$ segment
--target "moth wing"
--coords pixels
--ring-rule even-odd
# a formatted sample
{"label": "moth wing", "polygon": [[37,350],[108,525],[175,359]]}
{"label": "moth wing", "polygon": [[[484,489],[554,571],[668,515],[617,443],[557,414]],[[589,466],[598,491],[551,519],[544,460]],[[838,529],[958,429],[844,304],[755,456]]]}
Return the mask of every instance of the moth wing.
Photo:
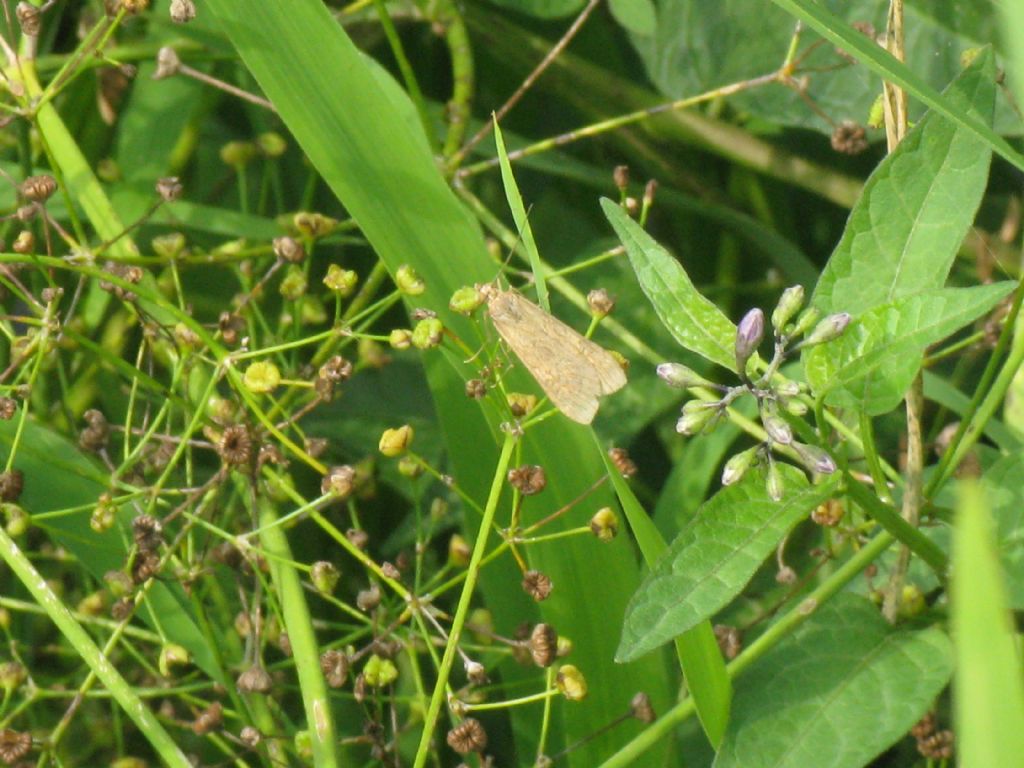
{"label": "moth wing", "polygon": [[626,384],[626,377],[621,367],[611,354],[515,292],[504,292],[490,304],[492,321],[499,333],[558,409],[571,419],[582,424],[590,424],[599,408],[598,396],[616,392]]}

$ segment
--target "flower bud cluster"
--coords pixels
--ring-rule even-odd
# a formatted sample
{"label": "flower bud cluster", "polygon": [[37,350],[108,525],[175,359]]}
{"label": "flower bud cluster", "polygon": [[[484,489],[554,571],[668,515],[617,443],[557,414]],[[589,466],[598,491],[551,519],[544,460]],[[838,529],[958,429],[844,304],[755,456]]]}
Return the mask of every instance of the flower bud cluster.
{"label": "flower bud cluster", "polygon": [[725,415],[727,409],[743,395],[752,395],[757,402],[759,419],[767,436],[763,442],[734,455],[726,462],[722,476],[723,486],[739,482],[750,468],[760,463],[768,465],[765,477],[766,489],[772,499],[781,499],[784,493],[783,474],[771,455],[776,446],[789,449],[806,471],[817,474],[829,474],[836,471],[836,463],[828,452],[820,447],[799,442],[795,439],[794,428],[807,410],[805,385],[785,378],[778,372],[787,357],[799,350],[834,340],[843,334],[852,319],[848,313],[838,313],[822,317],[820,311],[812,307],[804,309],[804,290],[800,285],[785,289],[770,317],[773,342],[773,356],[766,366],[756,355],[766,336],[766,315],[760,308],[751,309],[739,322],[734,342],[734,355],[739,384],[731,387],[716,384],[682,363],[664,363],[658,366],[656,374],[669,386],[681,389],[699,388],[720,393],[719,399],[696,398],[684,404],[675,428],[680,434],[691,436],[710,432]]}

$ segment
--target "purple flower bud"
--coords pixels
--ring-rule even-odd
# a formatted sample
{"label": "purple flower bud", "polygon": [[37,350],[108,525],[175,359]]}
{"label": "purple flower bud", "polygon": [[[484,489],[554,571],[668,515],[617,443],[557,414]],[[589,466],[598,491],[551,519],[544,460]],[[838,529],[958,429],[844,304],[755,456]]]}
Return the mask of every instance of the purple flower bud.
{"label": "purple flower bud", "polygon": [[731,457],[726,463],[723,469],[721,480],[722,486],[728,486],[740,481],[745,474],[756,461],[760,446],[755,446]]}
{"label": "purple flower bud", "polygon": [[830,315],[821,320],[810,334],[805,339],[801,346],[806,347],[831,341],[839,337],[844,332],[851,321],[850,313],[843,312]]}
{"label": "purple flower bud", "polygon": [[737,366],[737,370],[742,376],[745,372],[747,362],[751,356],[758,348],[763,338],[764,330],[764,313],[760,308],[751,309],[742,319],[737,329],[735,344],[735,355]]}
{"label": "purple flower bud", "polygon": [[788,423],[779,414],[777,406],[774,401],[767,401],[762,405],[760,417],[762,424],[770,439],[774,442],[783,445],[789,445],[793,440],[793,435],[792,430]]}
{"label": "purple flower bud", "polygon": [[715,385],[685,365],[675,363],[662,363],[657,368],[657,375],[670,386],[681,389],[700,386],[706,387]]}
{"label": "purple flower bud", "polygon": [[834,460],[829,453],[816,446],[793,442],[792,447],[799,457],[801,462],[809,471],[820,474],[831,474],[835,472],[837,468]]}

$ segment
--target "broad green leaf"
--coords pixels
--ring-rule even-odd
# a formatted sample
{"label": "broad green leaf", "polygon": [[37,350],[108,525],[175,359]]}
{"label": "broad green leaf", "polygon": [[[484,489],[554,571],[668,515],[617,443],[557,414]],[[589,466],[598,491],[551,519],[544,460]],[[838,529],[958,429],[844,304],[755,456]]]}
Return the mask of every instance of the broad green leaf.
{"label": "broad green leaf", "polygon": [[850,325],[839,339],[810,349],[804,357],[806,377],[816,394],[835,406],[865,408],[870,415],[884,414],[897,406],[920,367],[924,351],[930,346],[986,313],[1013,288],[1013,283],[1004,283],[966,288],[948,288],[910,296],[867,311]]}
{"label": "broad green leaf", "polygon": [[[710,743],[717,748],[721,743],[728,721],[732,692],[731,682],[711,623],[705,620],[675,638],[676,651],[690,694],[693,698],[701,722]],[[606,456],[605,460],[608,473],[647,567],[652,566],[666,549],[665,543],[648,515],[623,477]]]}
{"label": "broad green leaf", "polygon": [[609,0],[609,10],[616,21],[631,33],[639,36],[648,37],[655,33],[657,26],[656,8],[653,0]]}
{"label": "broad green leaf", "polygon": [[951,588],[951,619],[955,643],[957,672],[954,682],[954,707],[956,722],[958,763],[966,768],[1017,765],[1024,751],[1024,679],[1015,627],[1007,605],[1006,592],[994,546],[992,526],[986,496],[975,484],[965,483],[960,487],[953,541],[953,574]]}
{"label": "broad green leaf", "polygon": [[832,768],[861,768],[900,738],[924,715],[947,683],[952,671],[952,650],[947,636],[935,627],[917,632],[893,631],[869,600],[846,592],[820,608],[790,636],[755,662],[738,681],[733,714],[725,742],[715,761],[714,768],[804,768],[825,764]]}
{"label": "broad green leaf", "polygon": [[[392,273],[403,264],[411,264],[424,279],[426,291],[406,305],[433,309],[447,328],[463,339],[477,339],[477,327],[447,308],[454,289],[493,278],[494,270],[477,223],[447,186],[420,128],[406,120],[408,101],[398,88],[384,82],[319,0],[267,3],[262,0],[208,0],[203,7],[209,9],[303,151],[359,226],[371,248]],[[622,712],[624,690],[648,690],[657,707],[666,705],[669,693],[663,658],[623,667],[612,664],[616,637],[605,628],[620,617],[639,576],[634,554],[624,538],[604,546],[578,538],[528,549],[529,565],[550,575],[557,591],[538,607],[519,588],[520,576],[511,557],[490,562],[481,575],[482,597],[498,625],[509,627],[537,615],[574,640],[574,661],[591,679],[600,678],[583,707],[558,706],[551,721],[551,740],[569,743],[593,733]],[[479,371],[463,357],[434,351],[422,355],[449,462],[447,467],[462,491],[483,502],[498,458],[499,419],[465,396],[464,381]],[[549,468],[546,492],[523,506],[538,518],[579,498],[605,471],[588,429],[571,425],[559,415],[532,428],[523,439],[523,460]],[[542,710],[520,706],[512,715],[517,748],[524,754],[535,750]],[[571,765],[593,765],[616,747],[623,734],[607,732],[573,753]],[[501,670],[503,682],[514,683],[528,673],[511,664]],[[465,511],[466,537],[473,537],[481,519],[474,511]],[[612,502],[610,491],[603,489],[587,499],[598,506]],[[551,533],[580,524],[566,515],[551,525]],[[508,381],[518,388],[529,376],[515,370]],[[584,598],[599,593],[600,601]]]}
{"label": "broad green leaf", "polygon": [[840,479],[838,473],[817,486],[809,486],[803,474],[792,467],[781,466],[788,493],[781,502],[772,501],[765,490],[764,472],[752,471],[742,481],[719,492],[706,503],[683,529],[654,566],[629,604],[617,657],[620,661],[634,659],[659,646],[711,616],[741,591],[776,545],[797,523],[836,492]]}
{"label": "broad green leaf", "polygon": [[600,201],[605,214],[625,248],[640,284],[663,324],[683,347],[730,370],[735,370],[734,340],[736,328],[716,305],[700,294],[678,261],[643,230],[620,206],[605,198]]}
{"label": "broad green leaf", "polygon": [[[655,36],[636,33],[632,40],[653,82],[667,96],[679,98],[764,74],[782,63],[793,34],[793,17],[783,10],[764,3],[756,13],[749,13],[749,0],[723,0],[713,3],[696,0],[657,0],[657,22]],[[994,11],[988,3],[966,4],[935,3],[930,0],[908,0],[905,5],[905,38],[906,60],[923,81],[939,89],[953,79],[961,69],[960,55],[966,50],[993,42],[997,28]],[[827,116],[864,123],[881,86],[877,75],[843,57],[835,48],[851,49],[839,42],[810,48],[819,41],[812,32],[805,31],[800,48],[808,74],[807,92]],[[794,90],[780,87],[758,88],[729,98],[741,108],[773,123],[804,127],[830,134],[834,127],[814,112]],[[870,43],[872,38],[847,26],[853,23],[870,23],[879,33],[886,28],[886,5],[869,0],[821,3],[842,19],[844,32]],[[1019,133],[1020,127],[1007,104],[999,108],[999,131]]]}
{"label": "broad green leaf", "polygon": [[1000,3],[999,6],[1002,10],[1004,22],[1002,29],[1002,37],[1009,52],[1011,77],[1007,78],[1015,94],[1018,105],[1024,98],[1024,45],[1020,44],[1024,36],[1024,4],[1018,3]]}
{"label": "broad green leaf", "polygon": [[[972,223],[986,186],[991,153],[977,137],[931,111],[875,170],[850,215],[845,231],[818,283],[811,303],[826,313],[845,311],[856,316],[870,308],[919,292],[942,287],[963,238]],[[946,98],[964,112],[990,123],[995,90],[992,55],[983,53],[946,91]]]}

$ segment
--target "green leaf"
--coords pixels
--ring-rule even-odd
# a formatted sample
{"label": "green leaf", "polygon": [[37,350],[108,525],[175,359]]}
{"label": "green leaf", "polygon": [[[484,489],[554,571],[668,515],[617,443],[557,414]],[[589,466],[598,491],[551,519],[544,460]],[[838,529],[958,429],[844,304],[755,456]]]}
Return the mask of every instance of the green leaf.
{"label": "green leaf", "polygon": [[[973,221],[987,183],[991,153],[974,134],[931,111],[873,172],[850,216],[842,238],[831,257],[817,285],[812,303],[824,313],[846,311],[855,316],[874,307],[917,292],[943,287],[959,246]],[[947,101],[990,125],[995,91],[993,58],[985,52],[946,90]]]}
{"label": "green leaf", "polygon": [[730,370],[735,370],[734,344],[736,327],[713,303],[699,293],[679,262],[652,238],[613,201],[603,198],[601,204],[605,214],[625,248],[640,284],[663,324],[683,347]]}
{"label": "green leaf", "polygon": [[649,37],[655,34],[657,23],[656,9],[652,0],[609,0],[609,11],[618,23],[631,33],[640,36]]}
{"label": "green leaf", "polygon": [[740,482],[719,492],[706,503],[682,530],[647,576],[629,604],[617,657],[620,661],[634,659],[659,646],[714,614],[742,590],[768,555],[793,526],[836,492],[840,479],[838,473],[818,486],[809,486],[803,474],[792,467],[780,465],[789,494],[780,502],[772,501],[766,493],[764,472],[752,471]]}
{"label": "green leaf", "polygon": [[547,19],[564,17],[578,10],[583,7],[585,0],[492,0],[494,4],[508,8],[522,14]]}
{"label": "green leaf", "polygon": [[995,524],[995,535],[999,558],[1006,581],[1008,603],[1013,610],[1024,610],[1024,457],[1018,452],[1002,457],[986,470],[981,479],[985,498]]}
{"label": "green leaf", "polygon": [[1024,678],[1015,629],[1008,609],[1005,589],[994,547],[992,527],[986,496],[976,484],[964,483],[960,487],[953,541],[953,577],[951,587],[951,620],[955,640],[957,673],[954,683],[954,703],[959,764],[963,766],[1006,766],[1018,764],[1024,751]]}
{"label": "green leaf", "polygon": [[851,324],[839,339],[810,349],[804,357],[805,372],[812,389],[830,405],[863,408],[871,415],[886,413],[898,405],[920,367],[924,350],[989,311],[1014,287],[1012,282],[991,285],[942,289],[907,297],[869,310]]}
{"label": "green leaf", "polygon": [[[926,370],[923,373],[924,398],[948,409],[959,416],[966,413],[971,399],[951,383],[932,371]],[[1021,448],[1021,440],[1007,425],[1015,426],[1007,413],[1005,422],[993,418],[986,421],[983,428],[983,434],[994,442],[1002,451],[1015,451]]]}
{"label": "green leaf", "polygon": [[[870,601],[846,592],[818,609],[798,630],[760,658],[738,682],[733,714],[725,741],[714,764],[716,768],[802,768],[823,764],[834,768],[861,768],[901,737],[928,710],[949,679],[953,667],[948,637],[936,628],[913,632],[893,631]],[[1010,765],[1011,763],[982,763],[978,765]]]}

